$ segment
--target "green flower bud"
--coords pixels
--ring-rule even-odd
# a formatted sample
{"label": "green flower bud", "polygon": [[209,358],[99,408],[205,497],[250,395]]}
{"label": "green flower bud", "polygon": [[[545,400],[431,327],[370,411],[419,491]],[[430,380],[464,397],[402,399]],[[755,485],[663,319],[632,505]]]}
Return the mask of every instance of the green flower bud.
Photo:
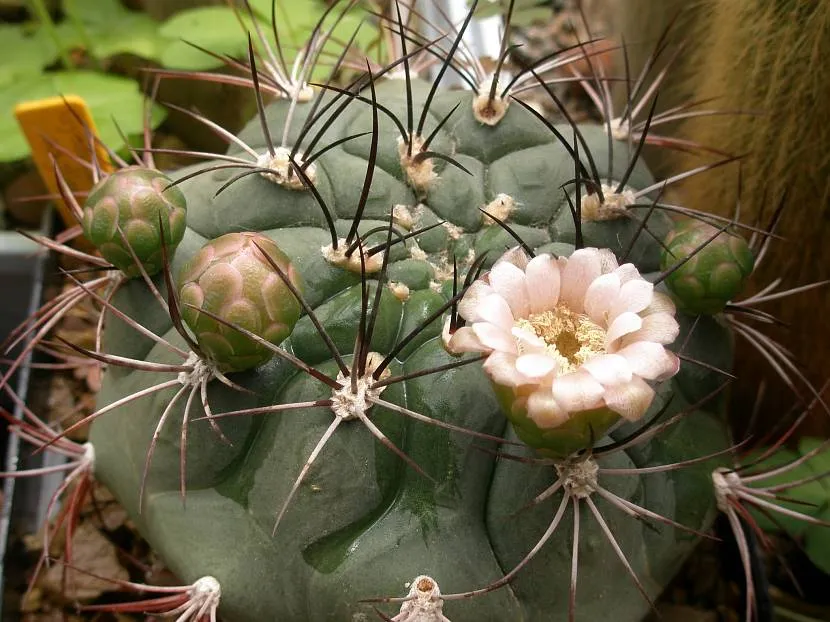
{"label": "green flower bud", "polygon": [[[130,278],[139,276],[141,272],[130,251],[130,247],[148,274],[153,275],[162,270],[162,228],[168,253],[172,254],[183,238],[186,228],[186,200],[179,187],[168,187],[172,181],[160,172],[147,168],[130,167],[114,172],[98,183],[92,190],[84,206],[82,224],[85,235],[98,249],[103,257]],[[119,226],[125,237],[118,232]]]}
{"label": "green flower bud", "polygon": [[301,313],[301,305],[278,272],[263,254],[263,250],[296,288],[301,289],[300,278],[290,260],[270,238],[256,233],[229,233],[207,243],[183,268],[177,280],[183,319],[195,334],[200,347],[223,371],[241,371],[255,367],[269,360],[273,354],[271,350],[235,329],[196,309],[203,309],[234,325],[252,332],[273,344],[279,344],[291,333]]}
{"label": "green flower bud", "polygon": [[[754,257],[747,243],[743,238],[723,231],[678,269],[666,278],[665,282],[679,308],[691,314],[715,314],[721,312],[729,301],[741,291],[754,266]],[[692,218],[678,224],[667,236],[661,259],[661,269],[666,270],[689,256],[717,232],[718,228]]]}

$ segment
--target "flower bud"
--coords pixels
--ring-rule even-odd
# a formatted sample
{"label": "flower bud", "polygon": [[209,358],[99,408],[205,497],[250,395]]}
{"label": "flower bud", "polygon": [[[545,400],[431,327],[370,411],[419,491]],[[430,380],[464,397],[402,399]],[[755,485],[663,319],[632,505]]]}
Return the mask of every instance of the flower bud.
{"label": "flower bud", "polygon": [[[717,314],[742,290],[754,266],[754,257],[746,241],[741,237],[723,231],[696,253],[685,263],[666,278],[665,282],[680,309],[693,314]],[[666,239],[661,261],[661,270],[667,270],[685,259],[715,234],[718,229],[710,224],[693,219],[688,219],[678,224]]]}
{"label": "flower bud", "polygon": [[178,280],[178,286],[183,318],[195,334],[200,347],[223,371],[240,371],[258,366],[271,358],[273,352],[265,346],[231,327],[197,310],[202,309],[220,317],[228,323],[245,329],[276,345],[282,342],[292,331],[300,316],[301,305],[278,272],[264,256],[263,250],[296,288],[301,289],[299,277],[289,259],[272,240],[263,235],[254,233],[229,233],[209,242],[183,267]]}
{"label": "flower bud", "polygon": [[[162,232],[169,255],[173,253],[183,237],[186,229],[186,199],[178,187],[167,187],[173,182],[160,172],[150,169],[135,167],[129,167],[110,174],[93,188],[84,206],[82,224],[85,235],[98,249],[102,256],[130,278],[141,275],[132,253],[137,257],[147,274],[154,275],[162,270]],[[118,231],[119,226],[124,237]]]}

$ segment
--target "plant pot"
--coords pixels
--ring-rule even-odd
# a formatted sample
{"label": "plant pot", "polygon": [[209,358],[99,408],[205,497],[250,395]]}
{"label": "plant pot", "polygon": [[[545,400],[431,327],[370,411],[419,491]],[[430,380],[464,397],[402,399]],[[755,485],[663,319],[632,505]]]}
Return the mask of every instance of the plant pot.
{"label": "plant pot", "polygon": [[[41,247],[16,231],[0,231],[0,290],[4,298],[0,311],[0,340],[40,307],[50,255]],[[43,522],[49,498],[61,481],[62,474],[49,477],[27,478],[17,479],[9,477],[2,480],[3,501],[0,510],[0,586],[2,589],[6,572],[9,537],[11,533],[32,533]],[[19,437],[8,433],[7,426],[0,429],[0,469],[7,472],[56,464],[58,459],[53,453],[45,453],[31,458],[21,449]],[[11,381],[11,385],[21,400],[25,400],[29,387],[32,357],[30,353]],[[20,419],[23,413],[6,394],[1,393],[0,405]],[[52,230],[53,213],[48,209],[43,218],[40,229],[34,233],[47,234]],[[0,610],[0,619],[13,620],[13,614]]]}

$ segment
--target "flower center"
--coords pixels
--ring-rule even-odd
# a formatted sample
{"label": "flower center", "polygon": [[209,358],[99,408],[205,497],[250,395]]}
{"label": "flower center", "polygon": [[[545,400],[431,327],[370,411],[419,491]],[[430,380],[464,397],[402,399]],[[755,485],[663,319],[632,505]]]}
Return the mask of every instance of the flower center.
{"label": "flower center", "polygon": [[561,373],[568,373],[573,371],[591,358],[605,352],[605,330],[585,315],[577,313],[560,303],[554,309],[531,315],[527,318],[518,320],[517,327],[531,331],[545,342],[548,354],[558,360]]}

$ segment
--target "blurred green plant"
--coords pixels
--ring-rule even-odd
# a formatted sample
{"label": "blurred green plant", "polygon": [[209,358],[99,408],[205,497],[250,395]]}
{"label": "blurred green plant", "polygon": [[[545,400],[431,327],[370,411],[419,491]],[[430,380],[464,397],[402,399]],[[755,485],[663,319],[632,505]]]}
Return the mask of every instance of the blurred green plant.
{"label": "blurred green plant", "polygon": [[[0,162],[10,162],[24,159],[29,153],[29,146],[13,114],[14,107],[21,102],[69,94],[79,95],[86,101],[96,122],[99,136],[106,144],[116,146],[123,143],[118,128],[128,136],[138,135],[142,131],[143,97],[135,81],[114,75],[84,70],[47,72],[0,87]],[[165,117],[164,109],[156,105],[153,110],[152,118],[153,126],[158,126]]]}
{"label": "blurred green plant", "polygon": [[[514,7],[511,22],[512,26],[526,27],[538,22],[549,20],[554,13],[555,8],[561,9],[561,2],[536,0],[513,0]],[[510,0],[489,0],[480,3],[476,11],[476,16],[482,18],[502,15],[506,6],[510,4]]]}
{"label": "blurred green plant", "polygon": [[[223,66],[220,59],[199,49],[204,47],[216,55],[243,58],[248,54],[246,32],[254,28],[250,16],[229,6],[209,6],[183,10],[163,22],[157,22],[146,14],[128,9],[118,0],[62,0],[62,20],[54,21],[44,0],[29,0],[33,20],[19,24],[0,24],[0,163],[21,160],[28,155],[29,149],[12,113],[18,102],[73,93],[87,100],[102,140],[111,147],[122,144],[121,132],[129,137],[139,135],[143,128],[142,108],[144,97],[135,80],[110,73],[113,58],[119,55],[133,55],[153,64],[173,69],[207,71]],[[276,24],[289,64],[297,52],[294,42],[305,41],[327,8],[324,0],[295,0],[288,11],[283,3],[277,3]],[[347,38],[362,20],[356,4],[355,10],[343,18],[335,27],[331,46]],[[260,28],[270,35],[272,0],[250,0],[250,5]],[[377,41],[377,29],[365,25],[355,41],[356,48],[367,52]],[[159,105],[153,109],[152,123],[154,129],[164,120],[166,113]],[[321,64],[319,78],[329,70]]]}
{"label": "blurred green plant", "polygon": [[[241,29],[231,26],[241,20],[245,30],[252,31],[253,25],[248,15],[237,14],[232,8],[225,6],[208,6],[181,11],[161,24],[158,33],[169,42],[158,59],[165,67],[188,70],[208,70],[218,68],[222,62],[193,46],[198,46],[209,50],[213,53],[239,57],[247,57],[247,40]],[[292,63],[300,43],[308,39],[313,29],[328,8],[324,0],[295,0],[287,7],[285,2],[276,3],[275,19],[277,32],[280,37],[287,63]],[[362,20],[363,13],[361,3],[357,3],[352,11],[339,21],[333,31],[332,39],[327,46],[333,54],[341,49],[343,42],[349,39]],[[265,35],[271,37],[272,0],[248,0],[251,8]],[[354,43],[355,48],[367,53],[377,41],[377,29],[364,24]],[[330,69],[321,63],[312,77],[325,79]],[[333,25],[334,20],[332,15],[326,24]]]}
{"label": "blurred green plant", "polygon": [[[14,117],[14,108],[20,102],[71,94],[81,96],[88,104],[102,140],[111,146],[123,143],[120,132],[128,136],[138,135],[143,128],[143,113],[144,98],[138,85],[134,80],[106,72],[110,59],[118,54],[132,54],[151,60],[158,58],[166,45],[158,33],[159,25],[147,16],[127,9],[117,0],[63,0],[63,19],[56,24],[43,0],[31,0],[28,5],[34,18],[31,22],[0,25],[0,162],[11,162],[23,159],[29,154],[29,147]],[[157,127],[165,117],[165,109],[155,106],[151,118],[153,127]]]}
{"label": "blurred green plant", "polygon": [[[780,448],[752,468],[752,473],[767,473],[801,461],[778,474],[765,477],[759,485],[768,488],[778,486],[787,487],[782,493],[786,498],[774,502],[781,507],[830,524],[830,447],[827,440],[804,436],[800,441],[796,450]],[[822,525],[776,513],[773,521],[770,513],[751,509],[752,514],[759,527],[769,533],[785,533],[800,543],[813,564],[824,572],[830,575],[830,531]],[[755,457],[763,457],[762,451],[755,451]],[[790,486],[795,482],[801,482],[796,486]]]}

